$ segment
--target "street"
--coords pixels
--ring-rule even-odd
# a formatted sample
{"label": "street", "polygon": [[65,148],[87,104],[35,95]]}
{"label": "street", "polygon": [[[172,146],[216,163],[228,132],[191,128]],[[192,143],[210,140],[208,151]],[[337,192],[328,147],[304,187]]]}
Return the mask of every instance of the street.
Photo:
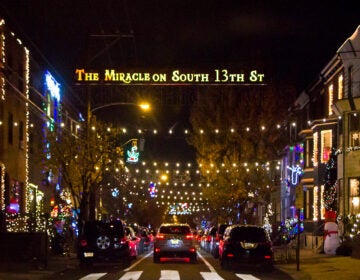
{"label": "street", "polygon": [[[290,276],[280,271],[275,268],[273,272],[264,272],[260,271],[256,268],[247,270],[242,270],[234,268],[230,270],[222,270],[218,259],[215,259],[209,254],[201,250],[198,253],[198,260],[196,264],[187,263],[182,260],[173,260],[157,264],[153,263],[152,252],[145,253],[132,262],[130,267],[124,268],[116,264],[96,264],[92,267],[87,269],[81,269],[77,266],[70,267],[46,279],[58,279],[95,280],[99,279],[104,280],[116,279],[127,280],[135,280],[139,279],[146,280],[158,279],[165,280],[201,279],[210,280],[217,280],[224,279],[228,280],[237,279],[249,280],[264,279],[292,279]],[[40,279],[38,278],[30,278],[33,279]]]}

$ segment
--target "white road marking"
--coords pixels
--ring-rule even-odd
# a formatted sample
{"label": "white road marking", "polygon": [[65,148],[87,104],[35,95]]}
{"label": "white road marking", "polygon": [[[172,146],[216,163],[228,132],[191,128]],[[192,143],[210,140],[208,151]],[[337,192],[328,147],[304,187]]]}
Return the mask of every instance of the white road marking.
{"label": "white road marking", "polygon": [[108,273],[92,273],[90,274],[89,274],[79,279],[80,280],[96,280],[102,277]]}
{"label": "white road marking", "polygon": [[212,265],[198,252],[197,253],[200,258],[205,264],[208,268],[209,268],[210,272],[215,272],[216,274],[216,271]]}
{"label": "white road marking", "polygon": [[139,279],[141,275],[144,272],[142,271],[129,271],[131,272],[127,272],[118,280],[135,280]]}
{"label": "white road marking", "polygon": [[159,280],[180,280],[180,276],[178,271],[174,270],[161,270],[161,276]]}
{"label": "white road marking", "polygon": [[147,257],[151,255],[153,253],[152,251],[150,252],[144,256],[142,258],[138,260],[129,267],[123,270],[124,271],[126,272],[131,270],[132,269],[136,266]]}
{"label": "white road marking", "polygon": [[215,272],[200,272],[200,273],[204,280],[224,280],[220,275]]}
{"label": "white road marking", "polygon": [[258,278],[250,274],[235,274],[235,275],[243,280],[260,280],[260,278]]}

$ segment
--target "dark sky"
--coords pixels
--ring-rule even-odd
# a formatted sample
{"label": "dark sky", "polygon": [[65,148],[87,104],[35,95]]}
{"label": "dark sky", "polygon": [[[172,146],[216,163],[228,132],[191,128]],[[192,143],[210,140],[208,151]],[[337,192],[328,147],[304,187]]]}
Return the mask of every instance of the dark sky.
{"label": "dark sky", "polygon": [[344,1],[329,0],[319,1],[277,1],[207,0],[203,1],[173,0],[162,1],[138,0],[60,0],[49,1],[35,0],[0,0],[0,13],[17,33],[23,36],[34,56],[42,56],[65,78],[73,77],[74,67],[83,66],[104,48],[105,44],[113,43],[112,39],[93,36],[95,35],[128,34],[110,48],[111,54],[107,53],[101,59],[114,67],[137,66],[156,69],[161,67],[214,68],[215,66],[238,67],[263,64],[268,76],[275,76],[279,79],[294,77],[294,83],[300,88],[308,84],[335,53],[337,49],[355,30],[360,23],[360,0]]}
{"label": "dark sky", "polygon": [[[73,83],[74,69],[78,67],[96,67],[100,65],[117,68],[136,67],[155,70],[164,68],[211,69],[222,67],[239,69],[246,68],[262,68],[267,78],[271,80],[291,82],[300,91],[312,82],[342,44],[355,30],[360,23],[360,0],[293,1],[213,0],[152,0],[53,0],[49,1],[37,0],[0,0],[0,15],[29,48],[34,59],[57,73],[59,80],[64,79],[71,88]],[[116,41],[112,35],[123,35]]]}

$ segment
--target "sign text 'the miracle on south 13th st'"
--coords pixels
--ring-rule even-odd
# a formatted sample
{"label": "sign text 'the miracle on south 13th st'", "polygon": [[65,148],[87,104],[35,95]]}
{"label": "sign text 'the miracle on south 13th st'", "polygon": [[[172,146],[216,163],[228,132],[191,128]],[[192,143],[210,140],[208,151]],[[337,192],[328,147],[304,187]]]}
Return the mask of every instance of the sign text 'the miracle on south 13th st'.
{"label": "sign text 'the miracle on south 13th st'", "polygon": [[75,69],[75,76],[76,82],[83,83],[105,83],[129,85],[149,84],[150,85],[178,85],[176,84],[187,85],[205,84],[214,85],[229,84],[264,85],[265,74],[260,73],[256,70],[251,70],[247,73],[237,73],[232,72],[227,69],[215,69],[207,73],[203,73],[183,72],[179,70],[174,70],[170,72],[121,72],[117,71],[114,69],[106,69],[102,72],[88,71],[84,69]]}

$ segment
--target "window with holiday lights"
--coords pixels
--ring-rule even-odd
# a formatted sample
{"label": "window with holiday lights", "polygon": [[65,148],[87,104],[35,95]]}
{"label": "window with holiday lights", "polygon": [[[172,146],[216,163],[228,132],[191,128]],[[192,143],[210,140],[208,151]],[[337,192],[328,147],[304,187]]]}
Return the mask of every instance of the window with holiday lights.
{"label": "window with holiday lights", "polygon": [[359,211],[360,193],[360,187],[359,189],[360,183],[360,177],[356,178],[350,178],[349,181],[349,185],[350,191],[349,189],[350,199],[350,213],[358,213]]}
{"label": "window with holiday lights", "polygon": [[326,163],[329,159],[331,151],[332,143],[332,131],[330,130],[323,130],[325,131],[321,131],[321,161],[322,163]]}
{"label": "window with holiday lights", "polygon": [[349,115],[349,136],[350,134],[349,145],[351,147],[355,147],[360,146],[360,123],[358,114],[354,113]]}
{"label": "window with holiday lights", "polygon": [[338,100],[344,99],[343,98],[343,75],[341,75],[343,74],[339,75],[338,80]]}

